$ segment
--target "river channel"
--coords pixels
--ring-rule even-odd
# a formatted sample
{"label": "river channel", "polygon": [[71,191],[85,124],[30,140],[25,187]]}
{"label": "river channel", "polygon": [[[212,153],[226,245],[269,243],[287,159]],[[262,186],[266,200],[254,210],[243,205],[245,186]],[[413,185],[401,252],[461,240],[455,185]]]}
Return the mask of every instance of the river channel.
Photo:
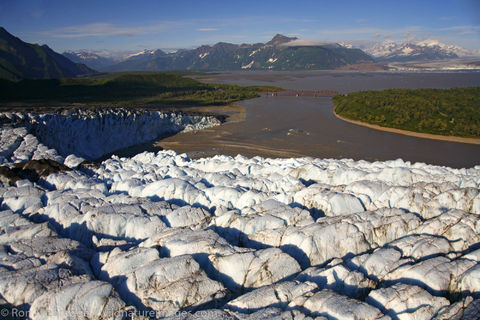
{"label": "river channel", "polygon": [[[263,96],[259,98],[244,101],[239,103],[243,116],[236,114],[235,120],[218,127],[196,132],[178,134],[158,142],[159,146],[179,152],[186,152],[193,158],[212,156],[217,154],[272,157],[293,157],[344,158],[361,159],[371,161],[396,159],[401,158],[406,161],[443,165],[460,168],[480,165],[480,145],[448,142],[414,137],[380,131],[345,122],[335,117],[332,111],[333,104],[330,98],[322,97]],[[335,90],[341,93],[363,90],[381,90],[391,88],[443,88],[480,86],[480,72],[355,72],[333,71],[309,71],[307,72],[244,72],[213,74],[203,78],[204,81],[231,83],[246,85],[275,85],[286,89],[305,90]]]}

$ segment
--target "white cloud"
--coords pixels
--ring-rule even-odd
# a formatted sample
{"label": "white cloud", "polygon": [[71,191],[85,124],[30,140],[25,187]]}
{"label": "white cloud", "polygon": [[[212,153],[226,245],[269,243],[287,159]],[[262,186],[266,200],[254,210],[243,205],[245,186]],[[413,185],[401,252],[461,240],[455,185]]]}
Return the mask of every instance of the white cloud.
{"label": "white cloud", "polygon": [[392,34],[390,33],[376,33],[372,35],[372,38],[380,39],[385,38],[383,39],[388,39],[392,37]]}
{"label": "white cloud", "polygon": [[[470,39],[472,46],[477,46],[479,42],[480,25],[468,25],[446,26],[442,28],[433,28],[425,26],[407,26],[395,28],[384,28],[374,25],[363,25],[359,28],[335,28],[323,29],[319,26],[320,22],[316,20],[261,16],[251,16],[228,19],[220,17],[212,19],[189,19],[174,21],[146,21],[144,25],[128,26],[106,22],[99,22],[80,25],[73,25],[37,32],[35,37],[42,37],[45,42],[47,38],[64,39],[76,39],[90,37],[95,37],[99,39],[106,39],[110,36],[119,36],[130,37],[140,35],[153,35],[150,47],[184,47],[190,45],[199,45],[223,41],[236,43],[243,42],[268,41],[275,34],[282,30],[270,30],[263,28],[258,28],[258,32],[251,33],[247,36],[236,34],[239,29],[247,26],[254,30],[259,26],[270,25],[281,24],[283,29],[280,33],[305,39],[339,42],[348,39],[374,39],[411,40],[429,38],[439,38],[443,36],[456,37],[460,40]],[[173,36],[180,28],[183,33],[194,33],[182,39]],[[357,19],[357,23],[370,23],[363,19]],[[158,43],[158,39],[162,39],[162,43]],[[145,36],[141,41],[147,41]]]}
{"label": "white cloud", "polygon": [[480,25],[463,25],[461,26],[452,26],[439,29],[441,31],[451,32],[455,32],[461,35],[470,34],[474,34],[480,32]]}
{"label": "white cloud", "polygon": [[[174,21],[165,21],[138,26],[125,27],[106,22],[101,22],[78,25],[66,26],[44,31],[38,33],[55,38],[72,38],[95,37],[116,36],[114,35],[130,36],[146,34],[153,34],[181,27],[188,27],[201,32],[207,32],[218,31],[227,28],[257,23],[265,23],[266,18],[254,17],[242,17],[238,18],[198,19],[190,19]],[[210,27],[202,27],[205,25],[210,25]]]}
{"label": "white cloud", "polygon": [[178,22],[164,22],[145,26],[125,27],[120,27],[110,23],[95,23],[63,27],[41,32],[41,34],[56,38],[71,38],[94,37],[101,37],[118,35],[125,36],[131,36],[143,34],[151,34],[167,30],[175,27],[184,25],[184,23]]}

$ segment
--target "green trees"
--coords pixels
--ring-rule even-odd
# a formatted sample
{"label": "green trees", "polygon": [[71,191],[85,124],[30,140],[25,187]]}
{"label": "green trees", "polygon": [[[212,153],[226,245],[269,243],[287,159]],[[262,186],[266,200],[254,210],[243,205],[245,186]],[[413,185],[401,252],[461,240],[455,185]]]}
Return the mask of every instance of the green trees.
{"label": "green trees", "polygon": [[480,88],[475,86],[470,88],[438,89],[393,89],[381,91],[366,91],[351,93],[347,95],[339,95],[333,98],[336,107],[335,112],[344,117],[382,126],[427,133],[468,137],[480,137]]}
{"label": "green trees", "polygon": [[[16,82],[0,79],[0,102],[18,101],[73,102],[78,102],[94,104],[137,105],[221,105],[258,96],[257,92],[261,91],[263,87],[248,87],[226,84],[206,84],[193,79],[167,73],[149,72],[140,73],[109,74],[82,78],[72,78],[45,80],[23,80]],[[272,90],[271,86],[263,89]]]}

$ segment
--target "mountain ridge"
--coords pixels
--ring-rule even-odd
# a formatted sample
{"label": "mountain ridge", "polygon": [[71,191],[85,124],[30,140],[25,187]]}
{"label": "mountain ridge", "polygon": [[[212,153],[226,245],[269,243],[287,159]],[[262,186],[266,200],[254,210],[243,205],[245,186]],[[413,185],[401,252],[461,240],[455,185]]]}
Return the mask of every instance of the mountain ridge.
{"label": "mountain ridge", "polygon": [[75,63],[80,63],[84,64],[93,69],[100,69],[106,66],[115,64],[119,62],[115,59],[108,57],[103,56],[87,50],[74,51],[68,50],[70,51],[65,51],[61,54],[66,57],[70,60]]}
{"label": "mountain ridge", "polygon": [[94,73],[95,71],[82,64],[78,64],[73,62],[66,57],[56,52],[46,45],[31,44],[25,42],[11,34],[4,28],[0,26],[0,79],[17,80],[26,78],[39,79],[70,77],[81,75]]}
{"label": "mountain ridge", "polygon": [[445,44],[433,39],[426,39],[428,40],[416,41],[396,41],[388,40],[368,46],[360,46],[361,49],[379,61],[392,62],[401,62],[418,60],[423,61],[429,60],[454,59],[461,57],[476,56],[480,55],[480,52],[463,48],[459,46]]}
{"label": "mountain ridge", "polygon": [[323,43],[316,45],[305,45],[295,37],[288,37],[277,33],[270,41],[265,43],[245,44],[235,44],[224,42],[220,42],[211,46],[203,45],[194,49],[182,49],[172,53],[154,54],[139,54],[109,67],[105,67],[102,71],[157,71],[180,70],[199,70],[210,71],[218,70],[222,71],[231,70],[302,70],[325,69],[334,69],[351,64],[373,62],[373,59],[361,50],[354,48],[349,48],[336,44]]}

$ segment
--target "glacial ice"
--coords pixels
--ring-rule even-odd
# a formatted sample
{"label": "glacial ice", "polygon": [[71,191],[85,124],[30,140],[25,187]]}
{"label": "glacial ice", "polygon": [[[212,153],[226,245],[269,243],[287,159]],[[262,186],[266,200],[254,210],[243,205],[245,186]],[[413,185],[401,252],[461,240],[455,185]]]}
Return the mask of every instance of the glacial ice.
{"label": "glacial ice", "polygon": [[29,314],[32,319],[47,319],[55,315],[70,315],[68,319],[123,319],[125,313],[125,304],[118,296],[112,286],[108,283],[100,281],[87,281],[64,286],[54,290],[49,291],[34,301],[31,306]]}
{"label": "glacial ice", "polygon": [[436,297],[431,295],[426,291],[416,286],[401,284],[396,284],[390,287],[378,289],[371,292],[366,300],[380,309],[386,314],[399,319],[430,319],[437,314],[440,309],[449,306],[449,301],[443,297]]}
{"label": "glacial ice", "polygon": [[[73,319],[96,318],[123,319],[127,314],[152,312],[158,317],[173,319],[440,319],[460,318],[473,319],[480,309],[480,168],[456,169],[395,160],[380,162],[307,158],[273,159],[219,156],[194,160],[172,151],[144,152],[130,158],[111,157],[97,166],[82,167],[83,160],[111,151],[91,141],[77,144],[77,149],[57,149],[54,139],[74,139],[98,134],[100,124],[119,134],[133,135],[139,129],[137,141],[151,137],[152,128],[139,128],[125,121],[139,118],[143,126],[151,126],[157,119],[166,119],[158,114],[152,118],[136,113],[83,111],[60,115],[4,114],[3,119],[10,119],[0,133],[0,164],[9,168],[22,161],[46,158],[65,164],[74,170],[57,172],[33,181],[19,179],[14,183],[0,182],[0,308],[28,310],[32,319],[63,317]],[[183,128],[191,125],[184,116],[176,115],[168,120]],[[60,134],[49,141],[41,134],[52,133],[53,125]],[[196,124],[211,125],[207,118],[199,118]],[[62,129],[65,124],[77,126],[77,134],[72,128]],[[110,141],[98,139],[96,143],[104,144]]]}
{"label": "glacial ice", "polygon": [[162,135],[176,133],[182,131],[191,131],[219,125],[220,121],[214,117],[208,116],[194,116],[177,113],[151,112],[118,108],[110,109],[101,108],[92,110],[74,109],[68,110],[61,113],[38,114],[34,113],[16,113],[0,114],[0,120],[8,119],[10,126],[3,126],[0,141],[0,156],[12,162],[34,159],[47,158],[63,163],[63,156],[68,157],[66,165],[75,166],[79,164],[79,157],[92,160],[122,148],[153,140]]}

